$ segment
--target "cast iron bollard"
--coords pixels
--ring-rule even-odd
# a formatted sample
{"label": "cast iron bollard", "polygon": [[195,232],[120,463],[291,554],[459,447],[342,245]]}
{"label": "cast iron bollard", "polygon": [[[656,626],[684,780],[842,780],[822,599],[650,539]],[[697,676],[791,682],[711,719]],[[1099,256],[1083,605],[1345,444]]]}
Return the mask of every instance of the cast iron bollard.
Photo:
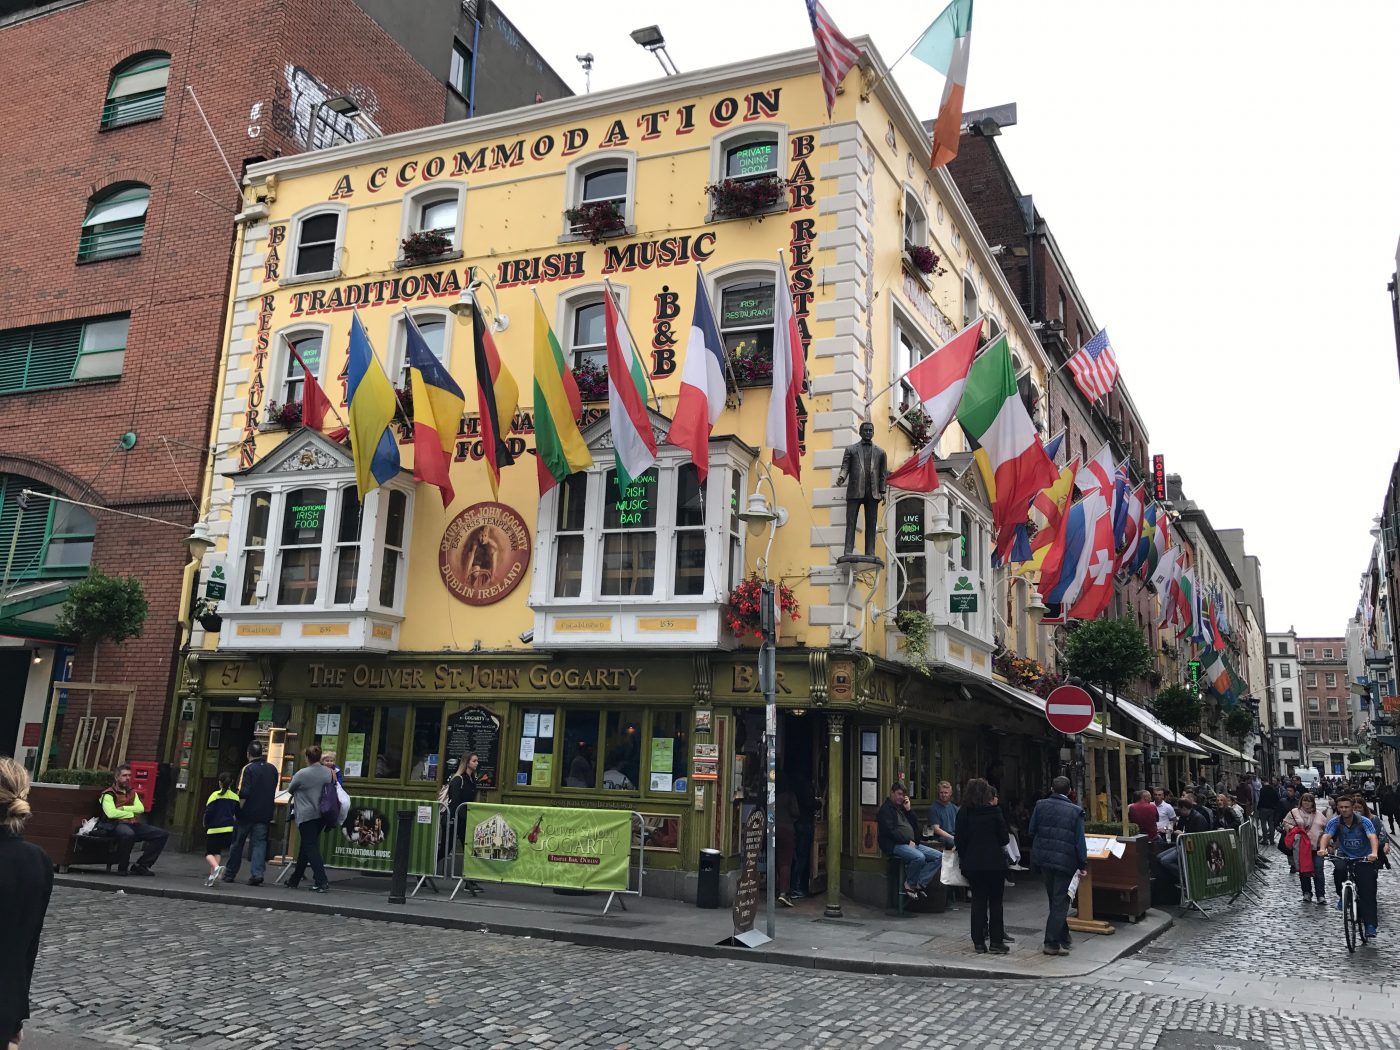
{"label": "cast iron bollard", "polygon": [[410,810],[399,810],[396,815],[397,824],[394,842],[392,865],[392,873],[389,904],[402,904],[406,903],[408,873],[411,839],[415,814]]}

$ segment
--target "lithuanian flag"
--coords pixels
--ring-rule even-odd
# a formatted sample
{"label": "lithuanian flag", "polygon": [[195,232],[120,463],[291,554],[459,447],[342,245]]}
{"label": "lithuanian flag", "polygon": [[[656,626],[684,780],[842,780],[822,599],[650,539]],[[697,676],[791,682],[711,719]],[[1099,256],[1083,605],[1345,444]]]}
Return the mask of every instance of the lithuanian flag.
{"label": "lithuanian flag", "polygon": [[581,398],[571,370],[567,368],[562,350],[549,324],[540,301],[536,296],[533,365],[534,371],[533,398],[539,489],[541,496],[571,474],[587,469],[593,464],[591,455],[581,436],[578,420],[581,413]]}

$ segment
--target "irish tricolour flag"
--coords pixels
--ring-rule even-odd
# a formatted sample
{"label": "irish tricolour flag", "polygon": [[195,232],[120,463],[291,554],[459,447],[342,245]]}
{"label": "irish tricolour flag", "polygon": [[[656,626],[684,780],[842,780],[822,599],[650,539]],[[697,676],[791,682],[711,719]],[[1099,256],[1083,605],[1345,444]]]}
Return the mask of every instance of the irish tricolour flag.
{"label": "irish tricolour flag", "polygon": [[605,296],[605,335],[607,351],[609,390],[609,416],[614,445],[619,491],[623,491],[656,462],[656,446],[645,402],[646,380],[637,354],[619,313],[610,288]]}
{"label": "irish tricolour flag", "polygon": [[1031,502],[1039,492],[1058,480],[1059,472],[1047,455],[1035,427],[1018,392],[1016,377],[1005,335],[998,337],[972,365],[957,414],[960,423],[986,454],[995,489],[993,513],[995,530],[998,534],[1025,520]]}
{"label": "irish tricolour flag", "polygon": [[946,79],[940,108],[934,123],[930,166],[935,168],[948,163],[957,155],[962,125],[963,103],[970,52],[970,33],[973,11],[973,0],[953,0],[913,46],[911,54],[943,74]]}

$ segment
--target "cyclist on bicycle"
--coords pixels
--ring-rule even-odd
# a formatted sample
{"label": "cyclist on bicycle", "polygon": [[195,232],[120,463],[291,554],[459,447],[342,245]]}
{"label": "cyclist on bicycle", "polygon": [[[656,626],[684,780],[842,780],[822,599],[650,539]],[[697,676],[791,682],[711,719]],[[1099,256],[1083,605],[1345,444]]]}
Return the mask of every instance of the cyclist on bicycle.
{"label": "cyclist on bicycle", "polygon": [[1341,889],[1348,873],[1357,886],[1358,913],[1369,939],[1377,935],[1377,860],[1379,845],[1375,827],[1369,819],[1355,813],[1353,799],[1346,795],[1339,795],[1335,801],[1337,814],[1329,820],[1319,844],[1319,853],[1333,852],[1348,862],[1336,865],[1334,872],[1335,887],[1339,896],[1337,907],[1342,908]]}

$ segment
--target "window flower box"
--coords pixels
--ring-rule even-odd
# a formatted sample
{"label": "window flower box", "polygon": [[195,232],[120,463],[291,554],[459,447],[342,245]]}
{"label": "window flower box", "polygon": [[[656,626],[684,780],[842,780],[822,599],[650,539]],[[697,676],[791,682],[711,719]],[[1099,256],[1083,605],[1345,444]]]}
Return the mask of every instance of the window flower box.
{"label": "window flower box", "polygon": [[905,257],[913,268],[923,277],[942,276],[946,274],[946,269],[940,266],[941,259],[939,255],[926,245],[920,244],[905,244]]}
{"label": "window flower box", "polygon": [[772,385],[773,364],[771,347],[764,347],[756,340],[742,340],[733,347],[730,356],[730,362],[736,383],[740,387],[751,387]]}
{"label": "window flower box", "polygon": [[403,239],[400,244],[401,258],[405,263],[412,265],[434,261],[453,251],[453,246],[449,231],[445,229],[431,229],[413,233]]}
{"label": "window flower box", "polygon": [[582,402],[603,402],[608,400],[608,373],[606,368],[599,368],[590,362],[585,361],[573,369],[572,373]]}
{"label": "window flower box", "polygon": [[705,189],[710,198],[713,218],[718,219],[752,217],[779,210],[784,205],[788,180],[775,175],[748,179],[726,179],[714,184],[707,185]]}
{"label": "window flower box", "polygon": [[[751,575],[733,588],[727,600],[724,615],[725,624],[738,640],[748,636],[761,638],[760,607],[762,581],[755,575]],[[785,617],[795,622],[801,619],[800,606],[793,592],[785,584],[778,582],[775,586],[775,594],[777,618],[779,622]]]}
{"label": "window flower box", "polygon": [[578,207],[566,209],[565,216],[574,234],[588,239],[591,244],[596,245],[605,239],[626,233],[625,218],[612,201],[585,202]]}

